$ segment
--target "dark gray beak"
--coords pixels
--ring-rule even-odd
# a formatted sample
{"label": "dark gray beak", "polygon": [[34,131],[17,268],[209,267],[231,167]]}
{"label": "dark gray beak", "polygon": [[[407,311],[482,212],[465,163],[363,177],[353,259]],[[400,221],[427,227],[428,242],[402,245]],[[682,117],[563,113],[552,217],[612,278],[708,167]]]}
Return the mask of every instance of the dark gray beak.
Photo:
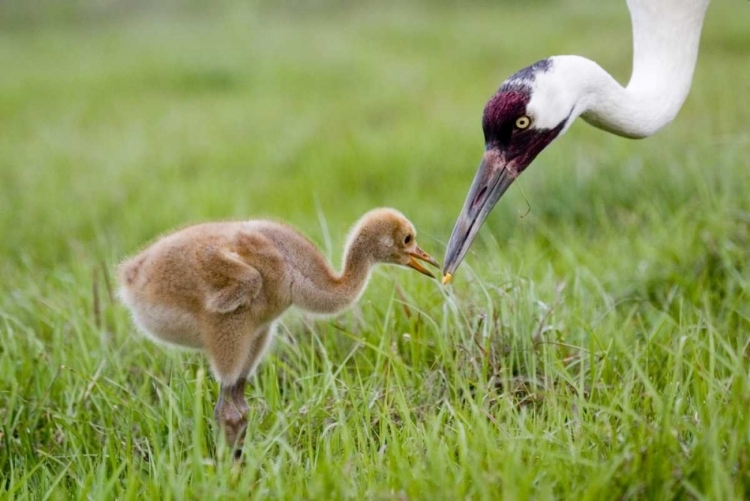
{"label": "dark gray beak", "polygon": [[445,285],[462,261],[483,223],[496,203],[517,177],[514,169],[509,169],[503,153],[496,149],[487,149],[484,155],[468,194],[462,210],[454,227],[446,251],[443,270],[444,274],[443,282]]}

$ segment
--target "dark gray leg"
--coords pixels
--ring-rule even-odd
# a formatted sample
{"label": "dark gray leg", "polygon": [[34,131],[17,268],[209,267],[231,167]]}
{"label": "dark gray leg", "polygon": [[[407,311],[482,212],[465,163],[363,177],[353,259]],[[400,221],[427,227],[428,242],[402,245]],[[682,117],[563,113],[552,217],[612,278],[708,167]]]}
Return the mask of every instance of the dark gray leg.
{"label": "dark gray leg", "polygon": [[228,444],[234,448],[234,459],[240,459],[244,439],[247,427],[247,416],[249,409],[245,396],[245,391],[247,380],[252,374],[262,359],[271,339],[271,330],[268,326],[258,330],[251,344],[250,350],[243,366],[243,372],[239,379],[234,385],[222,387],[219,399],[215,412],[216,418],[224,430]]}
{"label": "dark gray leg", "polygon": [[[222,385],[218,401],[215,408],[215,418],[219,424],[225,435],[227,445],[233,448],[235,458],[238,459],[242,448],[247,426],[247,418],[248,408],[247,404],[244,400],[244,391],[246,384],[246,380],[242,378],[234,384],[226,386]],[[237,401],[241,401],[241,405],[237,405]]]}

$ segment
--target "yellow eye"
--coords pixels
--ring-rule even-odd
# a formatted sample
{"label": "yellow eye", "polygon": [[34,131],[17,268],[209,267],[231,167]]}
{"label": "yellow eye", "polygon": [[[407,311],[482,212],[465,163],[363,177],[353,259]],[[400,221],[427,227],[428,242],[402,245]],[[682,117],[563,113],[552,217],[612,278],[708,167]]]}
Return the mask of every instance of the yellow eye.
{"label": "yellow eye", "polygon": [[516,119],[515,126],[519,129],[524,129],[528,128],[531,122],[530,118],[524,115]]}

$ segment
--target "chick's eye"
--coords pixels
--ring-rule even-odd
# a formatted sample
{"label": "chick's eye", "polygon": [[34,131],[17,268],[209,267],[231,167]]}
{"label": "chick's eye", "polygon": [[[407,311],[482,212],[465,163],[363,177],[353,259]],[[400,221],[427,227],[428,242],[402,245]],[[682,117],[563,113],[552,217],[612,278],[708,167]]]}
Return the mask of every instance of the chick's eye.
{"label": "chick's eye", "polygon": [[520,129],[524,129],[528,128],[531,122],[530,118],[524,115],[519,117],[515,120],[515,124],[516,128]]}
{"label": "chick's eye", "polygon": [[405,237],[404,242],[405,244],[409,244],[412,238],[412,236],[413,235],[409,234]]}

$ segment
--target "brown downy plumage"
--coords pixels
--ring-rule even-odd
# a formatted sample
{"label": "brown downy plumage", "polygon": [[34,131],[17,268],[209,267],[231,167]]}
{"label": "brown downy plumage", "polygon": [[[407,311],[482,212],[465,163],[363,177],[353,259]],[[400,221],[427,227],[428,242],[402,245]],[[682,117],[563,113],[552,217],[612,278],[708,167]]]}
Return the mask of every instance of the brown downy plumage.
{"label": "brown downy plumage", "polygon": [[263,220],[198,224],[181,230],[160,239],[136,256],[119,266],[120,296],[139,328],[155,340],[190,348],[205,350],[222,388],[214,416],[224,430],[228,444],[234,445],[238,455],[245,433],[248,408],[244,395],[246,381],[262,358],[272,336],[272,323],[291,305],[314,313],[332,314],[341,311],[355,302],[365,288],[372,266],[378,263],[398,264],[411,267],[427,275],[432,276],[417,260],[437,266],[436,261],[417,246],[414,226],[397,210],[382,208],[366,213],[352,229],[345,248],[343,271],[336,274],[309,239],[294,229],[281,223]]}

